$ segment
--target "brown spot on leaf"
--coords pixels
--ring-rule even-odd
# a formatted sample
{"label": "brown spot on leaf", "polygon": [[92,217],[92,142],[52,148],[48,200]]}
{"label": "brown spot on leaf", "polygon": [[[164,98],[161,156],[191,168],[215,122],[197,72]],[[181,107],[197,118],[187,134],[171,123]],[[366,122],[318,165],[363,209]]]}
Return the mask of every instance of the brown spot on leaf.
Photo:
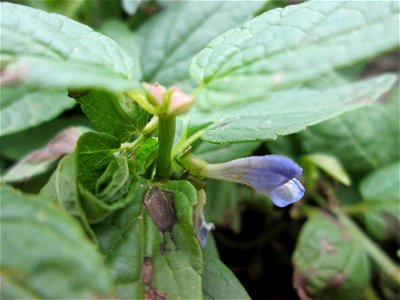
{"label": "brown spot on leaf", "polygon": [[21,66],[15,69],[4,68],[0,70],[0,85],[14,85],[20,83],[23,79],[24,78],[27,71],[24,67]]}
{"label": "brown spot on leaf", "polygon": [[144,207],[151,217],[156,225],[158,230],[163,233],[172,231],[173,226],[176,224],[177,220],[176,213],[174,205],[174,194],[170,192],[161,189],[153,185],[144,195]]}
{"label": "brown spot on leaf", "polygon": [[332,244],[327,238],[323,238],[321,239],[321,243],[323,250],[327,253],[335,253],[336,251],[335,247]]}
{"label": "brown spot on leaf", "polygon": [[131,109],[132,107],[131,103],[126,99],[124,99],[124,104],[127,109]]}
{"label": "brown spot on leaf", "polygon": [[177,219],[174,204],[174,194],[170,192],[161,189],[153,185],[143,196],[144,200],[144,207],[147,212],[150,216],[154,222],[157,228],[163,235],[163,239],[160,250],[162,255],[168,250],[167,245],[165,237],[165,233],[168,232],[175,246],[175,250],[179,250],[172,234],[173,226],[177,223]]}
{"label": "brown spot on leaf", "polygon": [[142,265],[142,269],[141,276],[142,280],[145,285],[151,285],[152,277],[152,261],[150,257],[144,257]]}
{"label": "brown spot on leaf", "polygon": [[336,288],[344,284],[346,279],[345,275],[341,273],[337,273],[329,279],[326,285],[327,290],[328,289],[332,288]]}
{"label": "brown spot on leaf", "polygon": [[304,274],[303,274],[297,266],[295,266],[293,278],[293,286],[295,289],[298,295],[301,300],[312,300],[313,298],[311,294],[307,291],[307,286],[309,279],[309,278],[315,271],[315,270],[311,268]]}
{"label": "brown spot on leaf", "polygon": [[144,257],[142,265],[141,274],[141,278],[143,283],[145,287],[144,298],[146,300],[163,300],[167,299],[166,293],[164,293],[156,289],[152,284],[152,272],[153,274],[152,265],[152,259],[149,257]]}

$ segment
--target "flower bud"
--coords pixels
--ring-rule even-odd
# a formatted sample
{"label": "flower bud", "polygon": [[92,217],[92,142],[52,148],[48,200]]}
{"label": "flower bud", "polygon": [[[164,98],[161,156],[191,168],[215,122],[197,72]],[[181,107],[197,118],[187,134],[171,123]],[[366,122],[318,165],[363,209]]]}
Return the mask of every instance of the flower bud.
{"label": "flower bud", "polygon": [[166,88],[158,83],[151,84],[147,83],[143,83],[143,85],[148,92],[150,97],[151,102],[156,105],[160,107],[163,105],[163,101],[166,91],[167,91]]}
{"label": "flower bud", "polygon": [[193,97],[184,93],[179,87],[173,86],[168,89],[158,83],[151,84],[147,83],[142,83],[148,93],[148,97],[150,102],[155,106],[156,114],[162,114],[166,115],[173,116],[186,112],[188,108],[192,105],[193,101]]}
{"label": "flower bud", "polygon": [[172,87],[171,90],[172,91],[171,95],[169,108],[170,114],[176,115],[181,114],[187,111],[190,106],[192,105],[193,101],[194,100],[192,96],[185,94],[180,88],[176,87]]}

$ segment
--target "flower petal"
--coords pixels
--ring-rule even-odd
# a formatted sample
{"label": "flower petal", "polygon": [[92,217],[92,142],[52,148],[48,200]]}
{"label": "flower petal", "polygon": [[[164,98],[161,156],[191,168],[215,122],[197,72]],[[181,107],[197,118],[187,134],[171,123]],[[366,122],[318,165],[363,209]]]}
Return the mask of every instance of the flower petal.
{"label": "flower petal", "polygon": [[[276,206],[280,207],[284,207],[297,201],[301,199],[304,195],[305,190],[300,181],[295,178],[282,185],[275,188],[270,189],[265,192],[272,200]],[[259,191],[262,192],[264,191]]]}

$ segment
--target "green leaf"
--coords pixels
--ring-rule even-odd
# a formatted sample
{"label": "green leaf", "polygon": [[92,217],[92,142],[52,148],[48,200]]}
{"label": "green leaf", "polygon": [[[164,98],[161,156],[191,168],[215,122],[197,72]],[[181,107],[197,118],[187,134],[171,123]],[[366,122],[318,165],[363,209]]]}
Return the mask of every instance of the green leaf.
{"label": "green leaf", "polygon": [[23,87],[16,88],[2,87],[2,93],[0,115],[1,125],[0,136],[7,135],[24,130],[55,118],[65,110],[73,107],[75,103],[72,99],[68,98],[65,90],[46,89],[37,91],[30,91]]}
{"label": "green leaf", "polygon": [[27,84],[37,86],[65,87],[75,89],[96,88],[117,91],[127,90],[133,88],[131,78],[134,67],[132,60],[114,41],[84,25],[58,14],[51,14],[35,9],[10,3],[1,3],[1,29],[2,33],[1,42],[1,48],[2,60],[9,62],[2,72],[6,82],[13,83],[22,81]]}
{"label": "green leaf", "polygon": [[113,212],[124,207],[129,203],[133,201],[135,190],[135,186],[133,185],[127,186],[128,182],[125,182],[120,191],[119,189],[116,194],[106,195],[105,199],[100,198],[89,190],[85,188],[79,183],[79,188],[80,202],[89,224],[95,224],[101,222]]}
{"label": "green leaf", "polygon": [[136,177],[137,167],[135,162],[128,162],[126,158],[113,156],[119,150],[120,144],[115,138],[105,133],[88,132],[81,137],[78,142],[75,154],[76,171],[80,195],[80,202],[90,224],[91,223],[98,223],[107,217],[110,213],[127,205],[128,203],[133,201],[134,186],[130,183],[138,179]]}
{"label": "green leaf", "polygon": [[203,289],[204,299],[251,299],[239,281],[234,275],[231,270],[224,265],[221,260],[217,259],[210,259],[205,262],[205,269],[203,277]]}
{"label": "green leaf", "polygon": [[131,182],[130,170],[129,169],[128,161],[126,157],[119,157],[115,160],[110,162],[107,168],[99,179],[97,180],[95,188],[95,195],[100,199],[108,203],[111,203],[117,200],[127,193],[128,188]]}
{"label": "green leaf", "polygon": [[46,185],[44,186],[40,192],[40,196],[50,199],[57,200],[58,204],[73,215],[78,216],[80,215],[79,202],[77,201],[78,195],[75,178],[75,169],[74,154],[72,153],[64,157],[59,163],[55,171]]}
{"label": "green leaf", "polygon": [[228,31],[210,42],[207,47],[193,58],[190,69],[191,73],[201,86],[197,98],[197,106],[204,110],[210,110],[265,98],[270,92],[284,89],[317,79],[323,75],[392,50],[399,46],[399,36],[396,31],[399,15],[399,3],[394,1],[369,3],[354,1],[324,2],[311,1],[297,5],[269,11],[238,27]]}
{"label": "green leaf", "polygon": [[116,157],[112,154],[120,148],[120,142],[108,134],[104,133],[88,132],[83,134],[78,141],[76,150],[77,178],[80,183],[88,190],[93,191],[97,180],[101,176],[108,166]]}
{"label": "green leaf", "polygon": [[241,226],[241,217],[239,207],[240,198],[238,185],[236,183],[214,180],[207,180],[207,183],[205,187],[207,198],[207,202],[205,206],[205,212],[206,220],[213,223],[221,227],[227,227],[231,229],[236,233],[240,232]]}
{"label": "green leaf", "polygon": [[57,168],[53,173],[46,185],[40,190],[40,196],[46,198],[55,200],[56,202],[70,214],[79,219],[83,227],[95,242],[96,238],[92,230],[89,225],[88,221],[80,203],[76,179],[75,162],[75,154],[71,153],[64,157],[58,164]]}
{"label": "green leaf", "polygon": [[362,298],[363,293],[369,282],[369,266],[367,256],[360,241],[355,234],[338,221],[334,215],[330,215],[327,213],[317,212],[308,220],[302,229],[296,247],[293,258],[293,263],[295,268],[294,281],[294,285],[298,293],[301,298],[335,299],[357,299]]}
{"label": "green leaf", "polygon": [[400,196],[398,192],[399,191],[400,177],[399,179],[400,162],[395,163],[380,169],[374,172],[362,180],[360,188],[361,195],[367,200],[370,201],[382,201],[382,199],[393,200],[399,200]]}
{"label": "green leaf", "polygon": [[260,143],[252,143],[236,144],[224,145],[224,146],[206,143],[202,143],[196,147],[193,151],[195,155],[204,160],[213,163],[221,163],[229,161],[235,159],[249,156],[255,150],[260,146]]}
{"label": "green leaf", "polygon": [[135,150],[135,161],[142,165],[146,171],[147,169],[155,160],[157,156],[158,143],[158,139],[156,138],[149,138]]}
{"label": "green leaf", "polygon": [[25,195],[6,186],[2,186],[0,199],[1,207],[2,257],[1,263],[2,277],[1,297],[5,299],[26,298],[56,299],[65,298],[73,299],[102,297],[107,298],[113,298],[112,293],[111,276],[104,264],[101,256],[87,239],[82,230],[75,220],[43,198]]}
{"label": "green leaf", "polygon": [[58,133],[46,146],[31,153],[24,157],[15,165],[8,169],[2,180],[6,182],[17,182],[26,181],[37,175],[44,173],[53,167],[55,162],[62,156],[71,152],[75,149],[75,145],[80,135],[88,130],[86,127],[70,127]]}
{"label": "green leaf", "polygon": [[138,30],[138,35],[141,39],[140,42],[142,57],[143,80],[150,82],[157,81],[164,85],[168,85],[175,84],[179,81],[184,81],[189,79],[188,68],[190,63],[190,59],[208,43],[213,38],[219,34],[247,20],[261,7],[263,3],[258,1],[250,2],[211,1],[206,3],[188,1],[179,3],[178,1],[169,5],[164,11],[152,18]]}
{"label": "green leaf", "polygon": [[[134,63],[134,68],[132,78],[139,80],[141,79],[140,52],[137,41],[137,38],[130,29],[127,24],[117,20],[111,20],[104,23],[100,29],[100,31],[118,43],[125,51]],[[128,2],[133,2],[132,0]]]}
{"label": "green leaf", "polygon": [[219,258],[219,257],[213,254],[214,249],[210,249],[210,247],[213,242],[209,237],[207,244],[203,252],[204,262],[203,285],[203,291],[204,299],[250,299],[250,298],[246,291],[230,269],[226,267],[224,263]]}
{"label": "green leaf", "polygon": [[312,154],[310,155],[306,155],[301,158],[304,159],[315,165],[340,182],[346,185],[350,185],[351,181],[350,177],[348,175],[340,162],[334,157],[328,155],[320,154]]}
{"label": "green leaf", "polygon": [[377,170],[363,179],[360,186],[360,190],[363,200],[362,205],[367,206],[368,208],[363,215],[363,221],[368,231],[377,239],[381,240],[391,237],[398,238],[398,230],[400,226],[399,203],[400,205],[400,161]]}
{"label": "green leaf", "polygon": [[118,94],[102,91],[93,91],[76,99],[81,105],[82,110],[85,113],[97,130],[108,133],[116,137],[122,141],[126,141],[135,134],[139,133],[143,127],[147,124],[149,114],[141,108],[130,98],[122,94]]}
{"label": "green leaf", "polygon": [[[174,193],[174,201],[178,220],[173,229],[173,234],[179,248],[178,252],[171,251],[161,256],[160,249],[161,235],[153,221],[143,208],[143,193],[150,187],[145,180],[133,183],[136,187],[136,193],[132,197],[132,204],[118,211],[101,223],[94,226],[100,245],[101,250],[105,254],[107,263],[113,271],[114,282],[119,298],[141,299],[149,285],[145,283],[143,272],[144,266],[144,257],[151,258],[152,274],[151,279],[153,288],[162,293],[166,293],[169,299],[202,299],[202,254],[197,240],[192,218],[193,209],[197,201],[197,193],[193,186],[185,181],[171,181],[159,187]],[[173,245],[167,236],[168,247],[173,249]]]}
{"label": "green leaf", "polygon": [[396,88],[388,101],[382,101],[374,105],[346,114],[314,127],[308,129],[301,134],[302,141],[304,149],[309,153],[322,153],[333,156],[339,159],[349,172],[360,173],[365,173],[399,160],[400,131],[399,118],[399,88]]}
{"label": "green leaf", "polygon": [[189,124],[191,130],[199,130],[199,128],[206,127],[203,132],[202,139],[208,142],[221,144],[228,143],[250,142],[275,139],[280,135],[286,135],[303,130],[307,126],[314,125],[350,110],[358,108],[373,102],[393,85],[397,77],[390,75],[384,75],[355,83],[338,86],[329,89],[307,88],[297,88],[273,93],[265,100],[252,103],[239,107],[234,107],[222,110],[217,110],[207,113],[193,112]]}

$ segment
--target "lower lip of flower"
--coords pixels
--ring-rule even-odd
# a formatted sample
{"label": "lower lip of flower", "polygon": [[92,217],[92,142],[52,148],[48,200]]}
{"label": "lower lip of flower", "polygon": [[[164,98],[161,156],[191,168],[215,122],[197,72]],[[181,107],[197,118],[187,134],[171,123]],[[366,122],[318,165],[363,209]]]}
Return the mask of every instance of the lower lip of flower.
{"label": "lower lip of flower", "polygon": [[286,182],[286,183],[275,188],[272,188],[265,192],[272,200],[276,206],[280,207],[284,207],[297,201],[301,199],[304,195],[305,190],[299,180],[295,178],[292,179]]}

